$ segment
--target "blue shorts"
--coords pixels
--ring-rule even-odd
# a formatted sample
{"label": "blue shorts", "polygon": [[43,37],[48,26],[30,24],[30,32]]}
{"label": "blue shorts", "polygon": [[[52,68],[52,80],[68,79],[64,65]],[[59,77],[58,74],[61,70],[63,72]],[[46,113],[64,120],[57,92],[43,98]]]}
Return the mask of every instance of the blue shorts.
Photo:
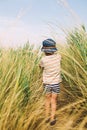
{"label": "blue shorts", "polygon": [[44,85],[44,90],[46,94],[49,93],[54,93],[59,94],[60,92],[60,83],[56,84],[44,84],[43,87]]}

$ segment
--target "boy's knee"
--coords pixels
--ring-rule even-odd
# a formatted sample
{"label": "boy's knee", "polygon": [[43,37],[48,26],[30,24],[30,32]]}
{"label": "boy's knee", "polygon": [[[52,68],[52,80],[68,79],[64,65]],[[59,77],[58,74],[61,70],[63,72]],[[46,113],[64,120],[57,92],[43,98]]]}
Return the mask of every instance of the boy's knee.
{"label": "boy's knee", "polygon": [[57,94],[52,94],[51,101],[51,102],[55,102],[57,99]]}
{"label": "boy's knee", "polygon": [[51,98],[51,94],[46,94],[46,98],[49,99]]}

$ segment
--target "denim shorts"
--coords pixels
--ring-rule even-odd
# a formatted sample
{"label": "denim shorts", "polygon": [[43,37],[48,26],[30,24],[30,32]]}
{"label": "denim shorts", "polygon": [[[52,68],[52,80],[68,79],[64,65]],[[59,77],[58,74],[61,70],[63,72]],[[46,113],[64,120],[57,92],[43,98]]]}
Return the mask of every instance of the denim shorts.
{"label": "denim shorts", "polygon": [[60,92],[60,83],[56,84],[43,84],[44,90],[46,94],[49,93],[54,93],[59,94]]}

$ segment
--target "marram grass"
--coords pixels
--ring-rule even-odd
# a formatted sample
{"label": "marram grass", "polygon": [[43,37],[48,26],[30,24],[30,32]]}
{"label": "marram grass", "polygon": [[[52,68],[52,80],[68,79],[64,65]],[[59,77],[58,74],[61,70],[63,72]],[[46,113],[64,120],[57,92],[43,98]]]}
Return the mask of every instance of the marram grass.
{"label": "marram grass", "polygon": [[58,96],[57,113],[56,111],[57,118],[57,122],[53,129],[48,125],[50,124],[45,124],[45,120],[44,99],[45,99],[42,84],[42,73],[39,68],[38,64],[41,57],[41,55],[39,52],[39,48],[35,51],[31,45],[30,47],[27,43],[24,48],[12,49],[7,50],[3,49],[0,50],[0,130],[52,130],[50,129],[57,130],[86,130],[87,128],[87,109],[86,111],[87,105],[87,52],[87,38],[86,33],[84,29],[80,29],[82,30],[75,30],[74,32],[70,33],[69,34],[67,42],[67,47],[62,46],[59,46],[59,52],[62,56],[61,71],[62,69],[62,77],[63,81],[61,85],[61,93],[59,97]]}

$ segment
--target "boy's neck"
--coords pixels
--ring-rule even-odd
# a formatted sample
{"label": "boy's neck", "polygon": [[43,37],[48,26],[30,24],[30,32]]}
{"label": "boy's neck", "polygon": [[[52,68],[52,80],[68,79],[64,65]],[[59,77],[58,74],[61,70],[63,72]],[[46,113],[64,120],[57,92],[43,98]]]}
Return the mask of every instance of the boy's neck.
{"label": "boy's neck", "polygon": [[55,54],[53,53],[45,53],[46,56],[49,56]]}

